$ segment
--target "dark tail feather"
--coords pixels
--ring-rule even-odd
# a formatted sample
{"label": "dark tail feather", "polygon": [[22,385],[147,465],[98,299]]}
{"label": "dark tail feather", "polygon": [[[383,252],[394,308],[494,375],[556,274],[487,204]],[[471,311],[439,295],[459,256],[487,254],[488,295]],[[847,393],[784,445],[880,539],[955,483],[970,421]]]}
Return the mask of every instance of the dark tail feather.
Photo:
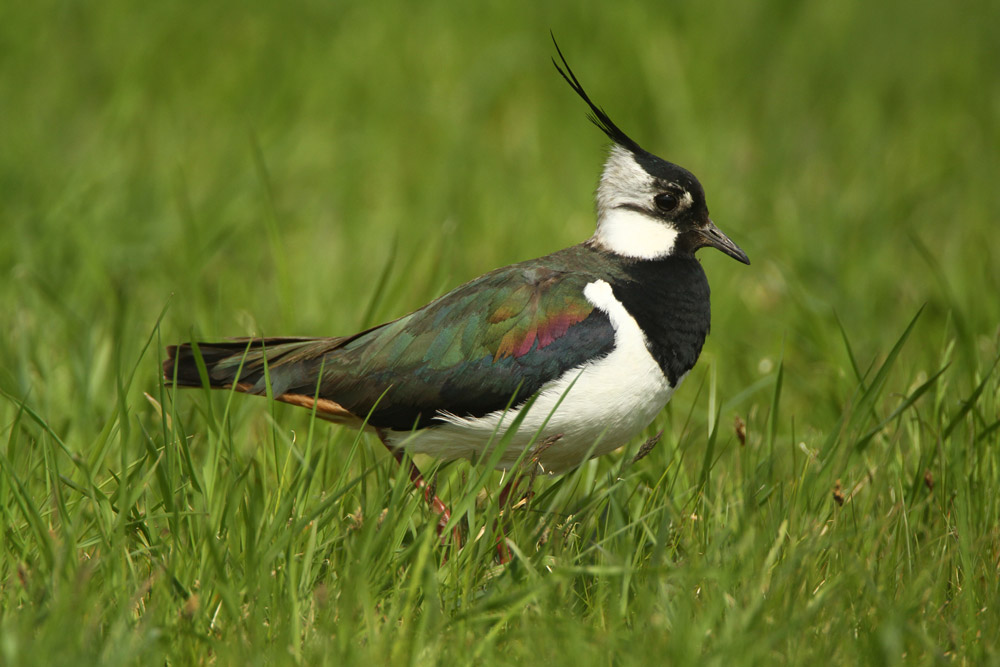
{"label": "dark tail feather", "polygon": [[[197,348],[203,362],[209,386],[215,388],[227,388],[236,385],[238,390],[260,395],[266,393],[265,366],[275,395],[279,395],[299,386],[315,386],[316,377],[308,377],[311,370],[322,355],[336,348],[345,339],[279,338],[256,338],[217,343],[198,343]],[[168,384],[176,382],[176,386],[201,387],[203,383],[194,347],[189,343],[167,347],[167,357],[163,365],[164,378]]]}

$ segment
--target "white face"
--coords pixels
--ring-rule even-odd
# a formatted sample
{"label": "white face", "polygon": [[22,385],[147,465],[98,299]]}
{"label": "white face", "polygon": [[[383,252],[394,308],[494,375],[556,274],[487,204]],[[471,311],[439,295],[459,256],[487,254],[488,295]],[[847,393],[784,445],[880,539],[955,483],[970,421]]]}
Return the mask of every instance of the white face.
{"label": "white face", "polygon": [[[598,222],[593,241],[600,246],[621,256],[639,259],[657,259],[671,254],[681,230],[672,220],[688,214],[694,203],[693,195],[681,183],[666,182],[651,175],[637,162],[631,152],[617,145],[612,145],[597,191],[597,208]],[[657,205],[655,196],[664,194],[668,188],[675,198],[675,206],[667,212]]]}

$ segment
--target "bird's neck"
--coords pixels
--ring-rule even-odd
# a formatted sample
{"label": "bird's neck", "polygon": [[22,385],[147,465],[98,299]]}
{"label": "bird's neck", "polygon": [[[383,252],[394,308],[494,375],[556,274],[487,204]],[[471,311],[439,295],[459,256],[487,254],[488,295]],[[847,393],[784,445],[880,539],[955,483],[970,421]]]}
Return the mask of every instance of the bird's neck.
{"label": "bird's neck", "polygon": [[628,259],[647,260],[656,260],[670,256],[675,247],[678,235],[677,231],[639,211],[623,207],[617,207],[599,212],[597,227],[591,241],[594,246],[608,252]]}

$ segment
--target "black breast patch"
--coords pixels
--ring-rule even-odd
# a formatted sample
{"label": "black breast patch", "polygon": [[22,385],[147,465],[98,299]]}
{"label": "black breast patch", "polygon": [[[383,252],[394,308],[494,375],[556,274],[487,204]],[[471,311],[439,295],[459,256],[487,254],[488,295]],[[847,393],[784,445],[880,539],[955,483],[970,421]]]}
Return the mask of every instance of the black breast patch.
{"label": "black breast patch", "polygon": [[679,378],[694,366],[710,328],[710,291],[707,279],[699,262],[693,256],[683,257],[669,257],[659,260],[634,262],[625,267],[625,280],[615,281],[612,287],[615,296],[635,320],[646,336],[647,348],[673,386],[677,385]]}

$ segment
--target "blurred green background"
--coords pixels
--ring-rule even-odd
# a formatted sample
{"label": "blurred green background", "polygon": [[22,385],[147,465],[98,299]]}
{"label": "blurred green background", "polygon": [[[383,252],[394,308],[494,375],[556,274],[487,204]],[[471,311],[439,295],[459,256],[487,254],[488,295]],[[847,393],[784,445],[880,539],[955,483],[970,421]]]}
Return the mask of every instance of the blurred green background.
{"label": "blurred green background", "polygon": [[[983,292],[1000,283],[1000,264],[991,257],[992,214],[1000,208],[997,169],[1000,46],[989,28],[999,13],[994,2],[947,12],[939,3],[840,3],[835,6],[771,3],[536,7],[501,4],[465,7],[434,3],[413,7],[332,3],[201,5],[69,2],[14,4],[3,9],[2,146],[4,309],[13,334],[4,338],[5,381],[23,391],[83,354],[122,343],[130,353],[170,300],[164,331],[183,337],[193,325],[207,336],[259,333],[336,334],[357,328],[380,272],[397,243],[390,298],[374,318],[397,315],[489,268],[549,252],[586,238],[592,232],[592,193],[602,158],[603,136],[584,121],[584,108],[549,65],[551,27],[591,94],[645,147],[693,170],[704,181],[714,219],[749,252],[755,268],[746,270],[711,252],[702,257],[715,289],[715,332],[708,352],[726,355],[726,370],[744,383],[755,376],[760,358],[786,353],[811,372],[829,372],[837,313],[864,353],[881,351],[921,304],[928,303],[927,334],[961,307],[964,353],[981,354],[994,338],[998,310]],[[116,342],[108,329],[121,308],[131,332]],[[33,366],[17,360],[43,339],[48,353]]]}
{"label": "blurred green background", "polygon": [[[135,426],[160,423],[141,392],[158,396],[161,346],[195,336],[336,335],[403,314],[482,272],[580,242],[592,233],[594,189],[607,142],[551,65],[550,28],[590,95],[642,146],[693,171],[703,183],[714,220],[751,256],[750,268],[707,250],[700,254],[713,288],[713,329],[702,360],[658,425],[671,441],[648,463],[653,482],[685,443],[697,469],[717,418],[723,425],[712,464],[737,487],[741,469],[726,467],[737,446],[730,425],[737,414],[746,419],[786,493],[800,479],[795,458],[837,432],[867,369],[883,362],[921,306],[924,310],[891,370],[883,396],[867,408],[877,425],[946,363],[952,364],[933,389],[935,412],[947,421],[971,400],[976,407],[959,415],[993,440],[931,428],[924,441],[940,454],[907,454],[911,436],[887,436],[879,451],[905,481],[974,447],[987,447],[985,467],[969,474],[988,488],[997,478],[995,383],[986,383],[998,353],[1000,265],[994,239],[1000,203],[1000,4],[992,0],[952,4],[931,1],[582,3],[88,2],[44,1],[0,5],[0,383],[7,470],[0,491],[9,543],[1,567],[3,655],[12,660],[60,625],[57,567],[43,602],[17,579],[36,547],[20,533],[27,500],[50,524],[87,522],[46,510],[59,479],[44,472],[88,452],[107,433],[136,438]],[[997,656],[995,638],[984,653],[964,653],[962,622],[917,636],[903,623],[904,650],[863,656]],[[262,401],[235,400],[232,425],[247,451],[272,426]],[[812,491],[825,499],[835,477],[852,484],[878,465],[844,455]],[[740,655],[739,632],[726,640],[713,620],[716,633],[691,655],[723,660]],[[205,432],[204,396],[195,392],[176,401],[190,433]],[[136,462],[112,441],[110,459],[92,471],[106,485]],[[68,653],[109,659],[107,624]],[[785,637],[756,656],[806,655],[810,649]],[[280,407],[277,428],[307,428],[308,415]],[[31,446],[55,435],[69,448],[61,454],[31,454]],[[981,516],[987,553],[997,545],[993,506]],[[521,656],[515,629],[509,646],[491,634],[498,655]],[[149,630],[139,612],[123,625],[137,637]],[[929,561],[910,567],[934,580]],[[891,607],[904,619],[919,603]],[[642,623],[634,618],[621,626],[639,634]],[[40,417],[32,426],[21,405]]]}

